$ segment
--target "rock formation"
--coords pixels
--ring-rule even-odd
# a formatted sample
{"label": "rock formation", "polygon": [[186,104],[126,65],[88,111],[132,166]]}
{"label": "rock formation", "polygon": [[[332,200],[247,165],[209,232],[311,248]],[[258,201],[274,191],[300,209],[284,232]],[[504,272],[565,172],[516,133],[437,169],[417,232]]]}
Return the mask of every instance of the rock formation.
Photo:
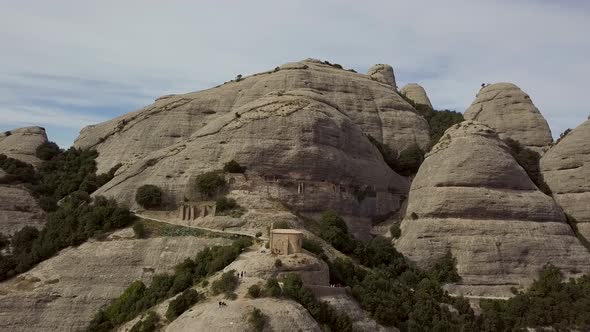
{"label": "rock formation", "polygon": [[[113,179],[94,194],[113,198],[133,208],[137,207],[134,198],[136,190],[144,184],[155,184],[164,190],[166,205],[173,206],[186,199],[191,200],[198,198],[194,177],[208,171],[221,169],[224,163],[233,159],[247,167],[253,178],[261,178],[249,190],[263,192],[268,198],[274,198],[301,212],[321,212],[332,208],[346,215],[360,217],[383,215],[395,210],[399,207],[409,188],[408,181],[391,170],[384,161],[376,147],[372,145],[361,129],[338,106],[331,103],[322,92],[308,89],[298,89],[279,94],[275,93],[258,98],[229,113],[211,119],[209,123],[183,141],[155,151],[133,163],[129,163],[120,168]],[[412,119],[414,112],[407,112]]]}
{"label": "rock formation", "polygon": [[432,109],[432,104],[425,91],[423,87],[416,83],[410,83],[401,88],[400,93],[403,94],[414,102],[414,103],[419,104],[428,105]]}
{"label": "rock formation", "polygon": [[395,77],[393,69],[390,65],[384,64],[378,64],[373,66],[368,70],[367,74],[373,79],[379,82],[387,84],[397,90],[397,86],[396,84]]}
{"label": "rock formation", "polygon": [[274,70],[246,77],[203,91],[179,95],[171,95],[158,98],[155,103],[144,108],[103,123],[83,128],[74,145],[79,148],[95,148],[100,154],[98,158],[98,173],[105,173],[114,165],[138,160],[156,150],[183,142],[207,124],[236,111],[263,99],[268,103],[277,103],[281,95],[298,95],[305,99],[319,103],[344,115],[363,132],[399,151],[415,143],[426,149],[429,143],[429,128],[426,121],[391,88],[395,85],[391,66],[380,65],[368,75],[359,74],[326,64],[318,60],[309,59],[299,62],[284,64]]}
{"label": "rock formation", "polygon": [[40,229],[46,221],[46,214],[39,206],[35,198],[25,189],[19,186],[0,185],[0,233],[8,235],[12,234],[26,226],[32,226]]}
{"label": "rock formation", "polygon": [[541,170],[545,181],[550,188],[555,199],[565,211],[579,222],[577,226],[580,232],[586,239],[590,240],[590,121],[589,119],[568,134],[547,152],[542,158],[540,162]]}
{"label": "rock formation", "polygon": [[395,242],[399,250],[421,266],[427,266],[450,250],[457,261],[458,272],[462,276],[466,291],[480,294],[509,295],[508,287],[527,287],[545,263],[551,263],[559,267],[567,276],[590,271],[590,254],[580,243],[565,220],[564,214],[551,197],[545,195],[534,185],[525,172],[511,156],[509,149],[489,126],[470,121],[466,121],[448,129],[440,140],[427,155],[412,184],[406,214],[401,226],[403,236]]}
{"label": "rock formation", "polygon": [[36,157],[36,150],[38,146],[48,141],[46,134],[45,129],[40,127],[24,127],[5,132],[0,134],[0,154],[4,154],[9,157],[29,163],[35,166],[39,166],[41,160]]}
{"label": "rock formation", "polygon": [[43,262],[30,271],[6,282],[0,283],[0,331],[83,331],[98,310],[118,296],[135,280],[151,281],[152,276],[159,273],[169,273],[174,266],[189,257],[194,257],[198,251],[207,246],[230,244],[230,240],[217,238],[171,237],[167,238],[154,238],[142,240],[124,239],[100,242],[87,242],[76,248],[69,248],[61,251],[59,255]]}
{"label": "rock formation", "polygon": [[540,153],[544,152],[553,141],[550,129],[545,119],[533,103],[530,97],[518,87],[511,83],[497,83],[485,87],[479,91],[475,100],[464,114],[465,120],[474,120],[489,126],[495,130],[503,139],[508,137],[519,142],[524,146]]}

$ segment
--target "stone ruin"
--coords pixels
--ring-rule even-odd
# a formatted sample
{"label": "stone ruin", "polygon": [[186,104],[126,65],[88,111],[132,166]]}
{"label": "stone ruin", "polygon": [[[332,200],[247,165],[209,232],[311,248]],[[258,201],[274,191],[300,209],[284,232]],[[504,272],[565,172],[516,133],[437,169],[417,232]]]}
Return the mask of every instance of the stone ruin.
{"label": "stone ruin", "polygon": [[216,205],[214,201],[208,201],[204,202],[184,202],[180,205],[179,210],[179,219],[186,221],[194,220],[200,217],[215,216],[216,209]]}
{"label": "stone ruin", "polygon": [[299,231],[290,229],[272,229],[270,233],[270,245],[271,253],[279,255],[286,255],[298,253],[302,253],[302,247],[303,233]]}

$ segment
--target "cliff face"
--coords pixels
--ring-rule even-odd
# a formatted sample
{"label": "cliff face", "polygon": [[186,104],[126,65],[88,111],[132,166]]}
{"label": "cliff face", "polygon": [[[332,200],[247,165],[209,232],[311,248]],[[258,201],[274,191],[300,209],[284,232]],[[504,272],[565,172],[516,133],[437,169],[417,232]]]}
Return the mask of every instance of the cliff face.
{"label": "cliff face", "polygon": [[423,87],[415,83],[410,83],[401,88],[400,92],[417,104],[421,104],[426,105],[432,108],[431,102]]}
{"label": "cliff face", "polygon": [[464,114],[465,120],[473,120],[489,126],[495,130],[503,139],[508,137],[519,142],[524,146],[539,153],[543,153],[553,141],[550,129],[545,119],[533,103],[530,97],[518,87],[511,83],[497,83],[485,87],[479,91],[478,95],[474,101]]}
{"label": "cliff face", "polygon": [[4,154],[9,157],[31,164],[36,167],[41,163],[40,159],[36,157],[36,150],[38,146],[48,141],[46,134],[45,129],[40,127],[24,127],[5,132],[0,134],[0,154]]}
{"label": "cliff face", "polygon": [[421,266],[427,266],[450,250],[457,259],[457,267],[465,285],[481,289],[476,292],[491,292],[494,287],[505,286],[504,291],[510,286],[527,286],[544,264],[551,263],[561,268],[566,275],[590,271],[590,254],[579,242],[566,222],[564,214],[551,197],[545,195],[537,189],[525,172],[512,157],[507,147],[490,127],[475,122],[467,121],[449,128],[443,137],[427,156],[411,186],[406,215],[402,223],[402,237],[395,242],[398,249]]}
{"label": "cliff face", "polygon": [[555,199],[564,210],[578,221],[578,228],[580,232],[585,238],[590,240],[590,126],[590,120],[587,120],[568,134],[545,154],[542,158],[540,163],[542,172],[544,179],[550,188]]}
{"label": "cliff face", "polygon": [[[6,173],[0,169],[0,232],[9,235],[17,231],[26,226],[31,226],[39,228],[46,222],[46,214],[39,206],[35,199],[24,186],[18,186],[2,184],[1,180]],[[0,134],[0,154],[4,154],[8,157],[20,160],[38,167],[42,161],[36,157],[36,150],[38,146],[48,141],[44,128],[38,127],[26,127],[11,130]]]}
{"label": "cliff face", "polygon": [[98,173],[104,173],[118,163],[131,162],[142,158],[154,151],[186,140],[207,124],[220,117],[232,113],[269,95],[296,94],[307,93],[319,102],[345,115],[364,132],[400,151],[416,142],[425,149],[429,143],[429,130],[427,122],[412,109],[397,93],[392,86],[394,82],[393,73],[389,66],[372,71],[370,76],[348,71],[311,59],[299,62],[284,64],[276,69],[246,77],[206,90],[187,94],[166,96],[157,99],[155,103],[140,110],[103,123],[83,128],[75,144],[76,148],[96,148],[100,155],[98,159]]}
{"label": "cliff face", "polygon": [[100,308],[119,296],[130,283],[138,279],[149,282],[154,274],[169,272],[177,264],[189,257],[193,257],[205,247],[220,244],[228,244],[230,240],[215,238],[175,237],[171,238],[154,238],[142,240],[124,239],[110,241],[85,243],[78,247],[65,249],[56,256],[43,262],[30,271],[8,281],[0,283],[0,331],[83,331]]}

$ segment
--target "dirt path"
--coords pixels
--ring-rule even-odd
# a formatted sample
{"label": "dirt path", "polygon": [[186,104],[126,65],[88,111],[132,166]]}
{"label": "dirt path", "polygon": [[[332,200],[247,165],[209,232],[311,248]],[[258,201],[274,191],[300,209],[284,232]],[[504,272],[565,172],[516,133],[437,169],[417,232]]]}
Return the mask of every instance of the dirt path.
{"label": "dirt path", "polygon": [[[243,231],[239,231],[223,230],[204,227],[191,225],[181,224],[181,223],[164,220],[146,216],[138,213],[135,213],[136,216],[141,218],[155,221],[165,223],[172,225],[198,229],[212,232],[216,233],[220,233],[240,235],[249,237],[256,238],[254,234],[247,232]],[[268,240],[268,238],[264,236],[261,236],[257,239],[264,240]]]}

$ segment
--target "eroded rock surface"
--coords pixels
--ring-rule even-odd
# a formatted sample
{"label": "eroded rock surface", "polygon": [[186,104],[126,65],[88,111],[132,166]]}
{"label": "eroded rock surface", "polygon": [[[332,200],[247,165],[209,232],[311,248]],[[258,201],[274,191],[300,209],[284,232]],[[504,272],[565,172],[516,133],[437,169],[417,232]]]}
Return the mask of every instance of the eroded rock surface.
{"label": "eroded rock surface", "polygon": [[87,242],[76,248],[69,248],[61,251],[57,256],[43,262],[30,271],[10,280],[0,283],[0,331],[82,331],[101,307],[120,295],[131,282],[140,279],[148,283],[154,274],[170,272],[172,268],[186,258],[193,257],[201,250],[208,246],[219,244],[224,245],[229,244],[230,240],[218,238],[173,237],[171,238],[155,238],[140,240],[119,240],[99,242]]}
{"label": "eroded rock surface", "polygon": [[508,137],[517,141],[526,147],[540,153],[546,150],[553,141],[550,129],[545,119],[533,103],[530,97],[517,86],[511,83],[496,83],[485,87],[479,91],[478,95],[474,101],[464,114],[465,120],[474,120],[491,127],[503,138]]}
{"label": "eroded rock surface", "polygon": [[143,158],[153,151],[185,141],[206,125],[238,110],[264,99],[268,104],[280,102],[281,95],[302,95],[309,102],[322,103],[346,116],[364,132],[400,151],[417,142],[423,149],[429,145],[429,128],[427,122],[391,88],[395,85],[391,66],[381,65],[380,69],[371,75],[358,74],[331,66],[317,60],[309,59],[303,61],[285,64],[274,70],[242,78],[207,90],[185,94],[165,96],[157,99],[154,104],[106,122],[83,128],[74,145],[79,148],[96,148],[100,154],[98,158],[98,173],[104,173],[117,164],[135,161]]}
{"label": "eroded rock surface", "polygon": [[[502,292],[509,294],[508,287],[527,287],[545,263],[551,263],[561,268],[567,276],[590,271],[590,256],[587,250],[582,246],[565,220],[564,214],[551,197],[541,193],[510,154],[509,149],[490,127],[471,121],[466,121],[450,128],[427,156],[411,186],[406,215],[402,223],[402,237],[395,242],[398,249],[421,266],[427,266],[450,250],[457,261],[458,272],[462,276],[464,285],[472,287],[465,293],[495,295]],[[506,286],[501,290],[498,285]]]}
{"label": "eroded rock surface", "polygon": [[413,101],[417,104],[429,105],[432,109],[432,104],[425,91],[423,87],[416,83],[410,83],[401,88],[400,92]]}
{"label": "eroded rock surface", "polygon": [[395,77],[393,69],[390,65],[384,64],[377,64],[368,69],[367,73],[371,78],[382,83],[387,84],[396,90],[397,88]]}
{"label": "eroded rock surface", "polygon": [[94,194],[113,198],[133,208],[137,207],[134,197],[137,189],[144,184],[153,184],[163,189],[166,205],[173,207],[184,200],[199,200],[195,182],[197,176],[208,171],[221,169],[224,163],[233,159],[248,168],[248,178],[252,180],[248,189],[272,199],[276,199],[301,212],[321,212],[331,208],[349,216],[368,217],[386,214],[397,209],[407,193],[409,185],[407,179],[398,175],[387,166],[378,150],[370,142],[359,127],[344,112],[328,103],[322,93],[307,89],[301,89],[259,98],[232,112],[216,118],[183,141],[151,153],[134,163],[130,163],[120,168],[114,178]]}
{"label": "eroded rock surface", "polygon": [[0,185],[0,232],[8,235],[12,234],[26,226],[30,226],[38,228],[42,227],[46,221],[46,214],[39,206],[35,198],[25,188],[18,186]]}
{"label": "eroded rock surface", "polygon": [[0,134],[0,154],[4,154],[8,157],[14,158],[33,165],[37,167],[42,163],[40,159],[36,157],[36,150],[38,146],[48,141],[46,134],[45,129],[40,127],[24,127],[5,132]]}
{"label": "eroded rock surface", "polygon": [[584,237],[590,240],[590,120],[587,120],[568,134],[545,154],[540,161],[541,169],[544,179],[550,188],[555,199],[564,210],[564,211],[572,216],[579,222],[578,228]]}

